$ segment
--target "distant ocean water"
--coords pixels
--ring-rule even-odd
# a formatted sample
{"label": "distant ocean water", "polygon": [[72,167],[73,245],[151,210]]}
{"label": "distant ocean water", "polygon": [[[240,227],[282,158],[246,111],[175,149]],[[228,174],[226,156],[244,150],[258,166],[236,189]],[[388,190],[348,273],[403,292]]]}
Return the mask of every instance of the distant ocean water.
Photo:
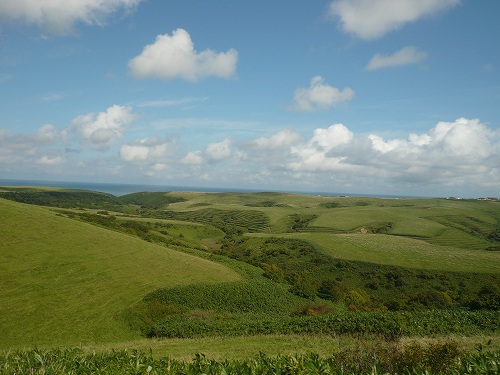
{"label": "distant ocean water", "polygon": [[176,186],[162,185],[132,184],[110,183],[76,182],[53,181],[33,180],[0,179],[0,186],[43,186],[72,189],[96,191],[111,194],[115,196],[119,196],[139,192],[168,192],[172,191],[199,192],[239,192],[243,193],[260,192],[280,192],[310,195],[333,196],[367,196],[383,198],[420,198],[416,196],[403,196],[376,194],[335,193],[327,192],[298,191],[288,190],[245,189],[241,188],[201,187]]}

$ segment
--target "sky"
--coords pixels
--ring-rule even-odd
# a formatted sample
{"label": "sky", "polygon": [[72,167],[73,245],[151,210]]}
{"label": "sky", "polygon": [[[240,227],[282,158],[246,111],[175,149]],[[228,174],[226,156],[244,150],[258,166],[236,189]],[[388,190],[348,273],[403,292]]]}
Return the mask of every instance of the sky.
{"label": "sky", "polygon": [[97,182],[288,191],[326,192],[344,194],[481,197],[500,195],[500,0],[215,0],[1,0],[0,5],[0,179]]}

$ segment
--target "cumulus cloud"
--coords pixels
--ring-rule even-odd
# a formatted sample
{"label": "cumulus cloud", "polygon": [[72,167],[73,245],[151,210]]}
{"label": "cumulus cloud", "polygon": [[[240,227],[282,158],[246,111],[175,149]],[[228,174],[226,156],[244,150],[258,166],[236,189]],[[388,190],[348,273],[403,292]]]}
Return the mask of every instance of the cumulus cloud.
{"label": "cumulus cloud", "polygon": [[128,64],[131,74],[138,78],[153,78],[166,79],[181,78],[190,81],[197,81],[206,77],[232,78],[235,74],[238,55],[237,51],[233,49],[223,52],[218,53],[211,50],[205,50],[199,53],[194,49],[194,45],[188,32],[183,29],[177,29],[170,35],[158,35],[154,43],[149,45],[145,46],[141,54],[130,60]]}
{"label": "cumulus cloud", "polygon": [[316,145],[326,150],[327,151],[339,145],[346,144],[351,142],[353,138],[353,134],[347,127],[342,124],[333,124],[328,128],[324,129],[324,128],[315,129],[314,132],[312,139],[311,137],[310,145]]}
{"label": "cumulus cloud", "polygon": [[172,148],[171,141],[165,140],[158,137],[152,137],[134,142],[130,144],[125,144],[120,147],[120,156],[123,161],[139,163],[159,164],[164,164],[168,161]]}
{"label": "cumulus cloud", "polygon": [[342,155],[333,157],[329,154],[331,150],[337,147],[348,144],[353,140],[353,134],[348,128],[342,124],[334,124],[327,128],[318,128],[314,130],[313,135],[310,140],[306,143],[298,146],[292,147],[290,151],[291,157],[288,167],[295,171],[329,171],[342,170],[348,168],[353,167],[342,162],[346,157]]}
{"label": "cumulus cloud", "polygon": [[437,13],[451,8],[459,4],[461,0],[334,0],[330,5],[329,10],[329,14],[334,17],[340,19],[340,24],[343,31],[354,34],[363,39],[369,40],[379,38],[390,32],[400,28],[407,23],[416,21],[424,17],[433,15]]}
{"label": "cumulus cloud", "polygon": [[2,0],[0,3],[0,18],[7,18],[31,24],[34,24],[53,33],[62,35],[67,34],[72,32],[75,24],[79,22],[90,25],[103,25],[109,15],[119,11],[131,12],[143,0]]}
{"label": "cumulus cloud", "polygon": [[370,134],[365,137],[357,137],[342,124],[337,124],[325,129],[317,128],[310,140],[305,144],[291,148],[288,168],[294,172],[307,173],[320,173],[324,172],[337,173],[353,181],[359,178],[370,178],[374,184],[377,179],[384,179],[400,183],[409,182],[423,184],[461,185],[472,182],[480,186],[495,184],[500,187],[499,165],[500,153],[500,133],[489,128],[477,119],[460,118],[453,122],[440,122],[426,134],[411,134],[405,139],[386,139],[376,134]]}
{"label": "cumulus cloud", "polygon": [[113,105],[103,112],[97,114],[91,113],[79,116],[72,121],[69,130],[77,133],[82,139],[91,143],[94,149],[99,150],[107,150],[112,142],[122,137],[127,126],[134,121],[137,117],[132,111],[132,107]]}
{"label": "cumulus cloud", "polygon": [[181,163],[183,164],[190,165],[199,165],[203,164],[203,156],[201,151],[190,151],[181,159]]}
{"label": "cumulus cloud", "polygon": [[[240,142],[228,138],[189,148],[181,155],[176,141],[156,136],[117,145],[117,153],[102,154],[87,148],[73,154],[65,151],[76,139],[64,138],[54,125],[46,124],[29,134],[16,134],[0,129],[0,171],[5,174],[17,169],[58,173],[63,171],[65,176],[77,174],[81,176],[110,175],[123,176],[150,176],[158,181],[172,180],[183,184],[203,183],[206,176],[234,187],[248,186],[312,190],[340,192],[383,193],[388,186],[397,187],[396,194],[437,194],[449,187],[450,195],[460,195],[460,191],[473,195],[478,191],[497,191],[500,187],[500,130],[491,127],[477,119],[459,118],[453,121],[440,121],[426,131],[393,138],[376,132],[369,134],[356,134],[343,123],[312,129],[307,133],[284,129],[268,136]],[[74,128],[91,142],[92,129]],[[99,114],[91,114],[90,120],[77,123],[92,124],[98,122]],[[414,191],[405,190],[412,186]]]}
{"label": "cumulus cloud", "polygon": [[120,159],[128,164],[128,166],[134,168],[142,174],[148,176],[153,177],[157,176],[168,169],[174,157],[175,149],[174,141],[155,136],[153,136],[148,138],[122,145],[119,153]]}
{"label": "cumulus cloud", "polygon": [[460,118],[453,122],[440,122],[426,134],[410,134],[407,140],[403,139],[396,139],[385,141],[382,137],[372,134],[368,136],[372,144],[372,148],[378,153],[381,158],[385,155],[404,157],[408,162],[429,163],[429,165],[436,163],[455,165],[459,164],[463,165],[469,164],[483,163],[490,157],[494,156],[499,152],[498,143],[493,141],[499,136],[492,130],[488,128],[477,119],[471,119]]}
{"label": "cumulus cloud", "polygon": [[324,83],[324,79],[320,76],[316,76],[311,79],[310,86],[307,88],[300,88],[295,91],[294,96],[294,104],[293,108],[299,111],[310,111],[325,110],[344,102],[349,101],[354,97],[355,93],[351,88],[347,87],[342,90]]}
{"label": "cumulus cloud", "polygon": [[215,142],[209,143],[206,147],[204,151],[197,150],[195,151],[190,151],[180,160],[181,164],[187,165],[198,166],[210,164],[214,164],[225,160],[232,156],[234,156],[232,152],[231,147],[232,143],[230,139],[226,138],[219,142]]}
{"label": "cumulus cloud", "polygon": [[45,125],[44,125],[38,130],[37,134],[37,138],[43,141],[51,142],[55,141],[60,137],[60,133],[53,124],[47,124]]}
{"label": "cumulus cloud", "polygon": [[[303,188],[308,184],[315,189],[342,189],[332,191],[345,191],[369,192],[375,185],[380,194],[386,186],[398,186],[401,194],[404,186],[416,186],[412,194],[422,194],[418,189],[425,186],[434,186],[428,193],[451,185],[450,192],[465,186],[471,191],[476,187],[500,186],[500,131],[491,129],[477,119],[460,118],[454,121],[438,122],[426,132],[409,134],[404,137],[389,137],[378,134],[356,134],[344,124],[339,123],[313,129],[308,137],[289,129],[284,129],[266,137],[260,137],[244,142],[234,142],[227,138],[217,142],[208,143],[204,149],[187,151],[178,163],[170,163],[169,172],[192,181],[203,182],[201,176],[226,176],[225,182],[239,187],[245,183],[262,186],[295,186]],[[142,144],[134,143],[122,148],[122,159],[138,164],[154,159],[157,164],[167,159],[150,158],[150,149]]]}
{"label": "cumulus cloud", "polygon": [[217,162],[227,158],[231,156],[231,141],[227,138],[220,142],[211,143],[206,147],[205,154],[211,162]]}
{"label": "cumulus cloud", "polygon": [[393,67],[407,65],[416,64],[426,59],[427,57],[427,53],[418,49],[414,46],[407,46],[390,55],[377,54],[372,57],[365,69],[369,71],[379,70],[380,69]]}
{"label": "cumulus cloud", "polygon": [[269,137],[260,137],[252,141],[251,144],[252,146],[260,151],[268,151],[281,150],[288,149],[292,145],[300,140],[300,136],[297,132],[287,129],[285,129]]}

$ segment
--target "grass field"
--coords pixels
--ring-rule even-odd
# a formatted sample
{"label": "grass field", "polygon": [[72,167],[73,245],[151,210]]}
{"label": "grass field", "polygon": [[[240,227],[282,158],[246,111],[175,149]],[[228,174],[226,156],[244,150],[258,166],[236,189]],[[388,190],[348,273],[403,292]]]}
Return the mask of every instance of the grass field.
{"label": "grass field", "polygon": [[[81,347],[87,352],[101,352],[133,348],[151,352],[156,358],[168,357],[186,360],[190,360],[198,353],[202,353],[208,357],[219,360],[228,359],[241,359],[254,357],[261,353],[272,353],[272,355],[287,355],[317,353],[324,358],[342,349],[351,348],[363,342],[367,344],[376,341],[376,337],[366,336],[357,336],[341,335],[334,337],[330,335],[286,335],[258,335],[254,336],[226,337],[222,339],[218,337],[213,337],[190,339],[142,339],[119,343],[84,346]],[[465,351],[473,352],[478,345],[485,345],[490,342],[486,349],[493,351],[500,351],[500,341],[497,336],[436,336],[431,338],[416,337],[403,339],[402,344],[417,342],[444,342],[448,340],[454,341]]]}
{"label": "grass field", "polygon": [[450,246],[438,246],[425,241],[406,237],[393,236],[384,234],[347,234],[311,233],[294,233],[286,236],[294,238],[304,239],[318,246],[324,253],[336,258],[351,260],[361,260],[372,263],[422,269],[465,272],[494,273],[500,273],[500,262],[498,252],[479,251]]}
{"label": "grass field", "polygon": [[[500,203],[474,200],[461,201],[442,199],[382,199],[363,197],[326,197],[271,193],[243,194],[174,193],[183,197],[186,201],[172,204],[169,208],[175,212],[191,212],[192,218],[197,210],[213,209],[239,211],[242,223],[250,210],[262,212],[269,220],[267,226],[262,224],[259,231],[253,231],[253,236],[268,235],[306,239],[319,247],[324,253],[337,258],[366,261],[381,264],[417,268],[454,271],[500,273],[500,252],[483,251],[493,244],[486,237],[500,228]],[[291,219],[292,215],[316,215],[307,226],[296,231],[291,229]]]}
{"label": "grass field", "polygon": [[129,330],[119,315],[127,308],[138,301],[147,293],[161,287],[185,285],[196,283],[209,283],[240,280],[241,276],[230,268],[204,259],[164,248],[139,239],[61,217],[45,209],[16,203],[0,199],[0,245],[0,328],[2,332],[0,348],[41,345],[78,345],[87,343],[118,342],[135,338],[138,334]]}

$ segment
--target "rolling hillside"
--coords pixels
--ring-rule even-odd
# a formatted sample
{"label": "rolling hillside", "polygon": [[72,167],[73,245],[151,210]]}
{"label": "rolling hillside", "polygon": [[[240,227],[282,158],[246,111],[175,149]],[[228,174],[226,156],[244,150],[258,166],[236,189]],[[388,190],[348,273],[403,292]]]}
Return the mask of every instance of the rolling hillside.
{"label": "rolling hillside", "polygon": [[136,338],[139,334],[130,330],[121,317],[123,311],[141,299],[146,294],[160,287],[181,286],[197,283],[213,283],[239,280],[242,276],[227,267],[207,260],[152,244],[135,237],[122,234],[59,216],[45,208],[0,199],[0,325],[1,332],[0,349],[23,346],[70,345],[105,342],[119,342]]}
{"label": "rolling hillside", "polygon": [[[18,347],[93,346],[119,347],[147,337],[191,337],[261,334],[329,331],[329,318],[339,330],[338,318],[346,312],[346,332],[357,332],[352,319],[369,319],[371,311],[376,322],[374,326],[361,324],[377,332],[419,334],[437,333],[434,328],[424,332],[412,326],[385,326],[384,319],[396,319],[429,310],[430,320],[452,322],[443,332],[496,332],[497,328],[485,325],[478,328],[467,320],[470,313],[489,322],[499,306],[500,204],[494,202],[435,199],[381,199],[365,197],[327,197],[272,193],[136,193],[116,199],[112,196],[98,197],[92,192],[11,188],[6,190],[0,205],[0,326],[3,333],[0,351]],[[218,264],[208,261],[212,255],[231,263]],[[310,324],[316,315],[326,315],[314,323],[315,331]],[[223,265],[232,263],[238,272]],[[439,317],[441,308],[448,318]]]}

